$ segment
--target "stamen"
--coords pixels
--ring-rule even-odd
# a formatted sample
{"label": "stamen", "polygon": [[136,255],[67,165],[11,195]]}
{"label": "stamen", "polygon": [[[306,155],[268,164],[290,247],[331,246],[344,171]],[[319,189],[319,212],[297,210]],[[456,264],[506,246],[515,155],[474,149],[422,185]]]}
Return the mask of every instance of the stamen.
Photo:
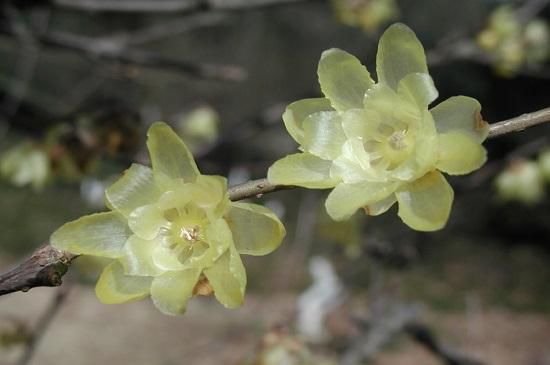
{"label": "stamen", "polygon": [[407,146],[404,140],[406,135],[406,130],[402,130],[394,133],[389,137],[388,141],[391,147],[396,150],[400,150],[406,148]]}

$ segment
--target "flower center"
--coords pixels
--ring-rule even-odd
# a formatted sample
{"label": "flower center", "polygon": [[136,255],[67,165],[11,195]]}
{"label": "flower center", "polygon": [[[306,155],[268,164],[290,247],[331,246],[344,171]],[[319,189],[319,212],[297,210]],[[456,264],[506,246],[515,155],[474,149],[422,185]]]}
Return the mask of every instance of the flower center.
{"label": "flower center", "polygon": [[199,240],[200,236],[200,226],[196,225],[191,228],[183,227],[180,228],[179,236],[187,241],[191,244],[194,243]]}
{"label": "flower center", "polygon": [[405,140],[406,135],[407,131],[405,130],[400,130],[402,131],[397,131],[392,134],[391,135],[388,139],[388,142],[391,147],[395,150],[401,150],[407,147]]}

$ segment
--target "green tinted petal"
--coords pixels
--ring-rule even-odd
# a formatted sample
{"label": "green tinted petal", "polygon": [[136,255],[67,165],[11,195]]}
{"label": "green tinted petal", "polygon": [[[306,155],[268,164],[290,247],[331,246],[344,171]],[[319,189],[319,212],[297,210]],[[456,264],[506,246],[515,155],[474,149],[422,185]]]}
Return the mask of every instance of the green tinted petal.
{"label": "green tinted petal", "polygon": [[154,247],[152,254],[152,260],[155,266],[164,271],[175,270],[181,270],[185,268],[184,264],[179,260],[177,255],[174,250],[159,244]]}
{"label": "green tinted petal", "polygon": [[145,240],[133,234],[127,241],[124,250],[125,254],[119,260],[123,267],[125,274],[143,276],[156,276],[160,274],[164,271],[155,264],[153,260],[153,253],[158,244],[155,240]]}
{"label": "green tinted petal", "polygon": [[333,110],[329,100],[325,98],[312,98],[310,99],[303,99],[292,103],[288,105],[282,117],[287,130],[294,140],[300,144],[302,144],[303,138],[303,121],[311,114],[321,111],[329,111]]}
{"label": "green tinted petal", "polygon": [[399,204],[398,214],[407,225],[416,230],[423,231],[433,231],[438,230],[444,227],[448,219],[450,212],[454,194],[452,189],[441,173],[435,171],[427,174],[423,177],[409,184],[405,185],[395,193]]}
{"label": "green tinted petal", "polygon": [[391,208],[396,201],[396,199],[395,194],[391,194],[386,198],[375,203],[364,206],[365,213],[372,216],[376,216],[384,213]]}
{"label": "green tinted petal", "polygon": [[231,249],[226,251],[215,263],[212,267],[204,270],[204,274],[207,278],[211,286],[218,301],[228,308],[236,308],[242,305],[244,298],[244,294],[246,286],[246,272],[240,257],[236,250],[232,247]]}
{"label": "green tinted petal", "polygon": [[325,203],[328,215],[335,220],[344,220],[352,216],[359,208],[378,202],[394,192],[398,185],[397,183],[390,183],[386,182],[382,183],[364,182],[352,184],[338,184],[329,195]]}
{"label": "green tinted petal", "polygon": [[444,133],[452,131],[461,131],[472,135],[479,143],[484,141],[488,135],[489,129],[488,123],[483,120],[480,112],[482,107],[477,100],[466,96],[454,96],[442,102],[430,110],[434,119],[438,133]]}
{"label": "green tinted petal", "polygon": [[101,302],[107,304],[119,304],[142,299],[148,296],[153,278],[144,276],[129,276],[124,274],[122,265],[119,262],[115,261],[105,267],[96,285],[95,289],[96,295]]}
{"label": "green tinted petal", "polygon": [[154,278],[151,288],[151,297],[155,306],[162,312],[166,314],[173,315],[184,314],[188,300],[192,297],[194,288],[198,281],[201,273],[200,269],[187,269],[180,271],[170,271]]}
{"label": "green tinted petal", "polygon": [[305,119],[303,124],[304,128],[304,139],[302,145],[306,151],[321,158],[328,160],[337,158],[341,153],[341,148],[346,138],[342,127],[341,118],[338,112],[319,112],[311,115]]}
{"label": "green tinted petal", "polygon": [[133,164],[130,168],[126,170],[122,177],[118,180],[105,191],[106,204],[112,209],[118,211],[127,217],[135,208],[155,202],[161,194],[158,188],[155,184],[152,170],[148,167],[137,164]]}
{"label": "green tinted petal", "polygon": [[181,208],[190,202],[202,208],[210,208],[222,206],[228,202],[227,185],[227,181],[223,176],[199,175],[194,183],[188,183],[182,184],[173,190],[165,192],[159,199],[158,205],[161,210],[173,208]]}
{"label": "green tinted petal", "polygon": [[452,175],[457,175],[466,174],[478,169],[484,164],[487,158],[485,148],[478,143],[471,135],[456,131],[439,134],[440,144],[440,152],[439,159],[436,166],[439,170]]}
{"label": "green tinted petal", "polygon": [[412,30],[404,24],[396,23],[388,28],[381,37],[379,42],[376,62],[377,66],[378,83],[384,83],[396,91],[400,81],[409,74],[414,73],[428,73],[424,48]]}
{"label": "green tinted petal", "polygon": [[425,108],[438,97],[438,92],[429,74],[425,73],[413,73],[404,77],[398,84],[398,94],[416,103],[421,108]]}
{"label": "green tinted petal", "polygon": [[149,129],[147,143],[155,176],[155,179],[163,180],[167,178],[172,179],[182,178],[186,182],[194,182],[196,178],[200,173],[197,167],[192,155],[181,139],[177,135],[168,125],[162,122],[155,122]]}
{"label": "green tinted petal", "polygon": [[209,260],[204,265],[210,265],[213,261],[217,259],[231,246],[233,246],[233,236],[230,228],[226,220],[221,218],[210,223],[205,230],[205,241],[209,244],[211,248],[211,252],[209,254]]}
{"label": "green tinted petal", "polygon": [[396,169],[392,174],[393,177],[404,181],[411,181],[423,176],[427,172],[433,169],[438,159],[439,141],[432,116],[426,109],[420,119],[418,129],[415,135],[414,149],[411,154],[410,158]]}
{"label": "green tinted petal", "polygon": [[319,82],[323,93],[330,101],[335,110],[342,111],[353,108],[361,108],[364,95],[367,89],[374,84],[366,67],[361,64],[357,58],[350,54],[339,49],[329,49],[322,53],[318,68],[318,72]]}
{"label": "green tinted petal", "polygon": [[167,224],[167,220],[164,218],[163,213],[156,204],[153,204],[140,207],[131,212],[130,216],[128,218],[128,224],[131,230],[137,235],[143,239],[150,240],[156,237],[161,227]]}
{"label": "green tinted petal", "polygon": [[64,250],[76,254],[84,254],[112,258],[120,257],[123,253],[123,247],[131,232],[122,216],[114,212],[101,213],[84,216],[74,221],[65,224],[51,235],[50,242],[52,246],[60,250]]}
{"label": "green tinted petal", "polygon": [[272,184],[283,185],[291,185],[302,186],[308,188],[317,189],[330,188],[336,185],[337,180],[331,178],[330,175],[331,162],[312,155],[308,153],[298,153],[287,156],[275,162],[268,170],[268,179]]}
{"label": "green tinted petal", "polygon": [[366,180],[370,181],[380,177],[374,170],[370,169],[370,159],[365,150],[362,142],[358,137],[347,139],[342,149],[342,155],[335,160],[331,169],[331,176],[339,178],[345,183],[354,183],[361,182]]}
{"label": "green tinted petal", "polygon": [[373,128],[370,126],[377,126],[380,121],[380,115],[375,111],[371,109],[350,109],[343,114],[342,119],[342,127],[347,138],[360,138],[371,137],[372,130],[377,128]]}
{"label": "green tinted petal", "polygon": [[235,246],[239,254],[260,255],[265,255],[275,250],[281,243],[286,233],[284,226],[274,213],[270,210],[257,204],[241,203],[233,203],[231,208],[225,217],[232,232]]}

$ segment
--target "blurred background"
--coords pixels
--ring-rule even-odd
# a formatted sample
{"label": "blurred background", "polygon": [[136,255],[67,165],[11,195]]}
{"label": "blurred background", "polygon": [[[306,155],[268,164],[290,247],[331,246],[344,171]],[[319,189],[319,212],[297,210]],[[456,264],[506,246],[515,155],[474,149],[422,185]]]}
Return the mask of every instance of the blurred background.
{"label": "blurred background", "polygon": [[[550,106],[550,1],[444,0],[51,0],[47,1],[3,1],[0,12],[0,272],[4,272],[49,240],[49,235],[63,223],[88,213],[103,210],[103,192],[132,162],[149,163],[144,141],[146,128],[157,119],[167,121],[190,146],[203,173],[227,176],[231,185],[266,176],[267,168],[276,160],[296,150],[296,144],[286,132],[280,116],[289,102],[320,95],[316,70],[321,51],[337,46],[359,57],[374,75],[377,40],[388,25],[399,20],[412,27],[426,49],[430,71],[442,100],[459,93],[479,99],[485,121],[495,122]],[[245,306],[229,311],[211,298],[193,298],[184,317],[167,317],[156,311],[149,300],[117,306],[99,304],[92,289],[103,262],[86,258],[76,259],[61,288],[40,288],[0,297],[0,364],[115,364],[141,365],[202,364],[298,365],[315,364],[460,364],[550,365],[550,203],[548,185],[550,181],[550,126],[540,126],[485,142],[490,158],[484,167],[471,175],[450,178],[456,196],[447,228],[432,234],[413,232],[398,219],[395,207],[379,218],[357,214],[350,222],[333,223],[324,212],[325,191],[288,190],[253,199],[273,209],[283,219],[288,231],[284,244],[268,257],[244,257],[249,279]]]}

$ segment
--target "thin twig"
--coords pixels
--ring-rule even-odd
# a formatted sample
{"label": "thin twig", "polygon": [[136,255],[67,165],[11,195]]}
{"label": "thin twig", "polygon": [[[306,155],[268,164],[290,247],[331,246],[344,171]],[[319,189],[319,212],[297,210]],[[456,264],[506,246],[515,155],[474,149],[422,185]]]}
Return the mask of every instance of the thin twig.
{"label": "thin twig", "polygon": [[[46,244],[39,249],[28,259],[12,270],[0,276],[0,296],[6,294],[17,291],[27,291],[34,287],[45,286],[57,286],[61,284],[61,279],[68,269],[72,260],[78,256],[69,253],[60,251]],[[514,132],[520,131],[533,126],[550,121],[550,107],[536,112],[526,114],[490,125],[489,138],[493,138]],[[230,200],[235,201],[256,197],[279,190],[295,188],[292,186],[274,185],[264,178],[262,179],[254,180],[232,187],[228,190]]]}
{"label": "thin twig", "polygon": [[[87,55],[101,59],[131,64],[143,67],[164,69],[187,74],[195,77],[225,81],[241,81],[246,78],[246,71],[237,66],[231,65],[221,65],[205,63],[194,63],[182,60],[166,57],[154,52],[139,48],[130,47],[123,41],[112,37],[106,38],[96,38],[65,32],[55,31],[51,31],[44,34],[36,35],[36,40],[45,45],[75,51],[81,52]],[[12,25],[4,23],[0,25],[0,32],[9,35],[14,35],[15,31]]]}
{"label": "thin twig", "polygon": [[21,357],[17,363],[17,365],[26,365],[30,363],[37,347],[49,327],[52,323],[54,318],[61,308],[65,301],[70,287],[65,287],[59,289],[48,307],[39,319],[35,329],[26,344],[25,349]]}
{"label": "thin twig", "polygon": [[295,188],[291,186],[275,185],[271,183],[265,178],[262,179],[254,180],[238,185],[231,187],[228,191],[230,200],[235,201],[246,199],[248,198],[259,197],[264,194],[280,190],[289,189]]}
{"label": "thin twig", "polygon": [[488,138],[492,138],[500,136],[509,133],[522,131],[530,127],[550,121],[550,108],[546,108],[535,112],[528,113],[503,121],[495,123],[490,125],[490,129],[489,133]]}

